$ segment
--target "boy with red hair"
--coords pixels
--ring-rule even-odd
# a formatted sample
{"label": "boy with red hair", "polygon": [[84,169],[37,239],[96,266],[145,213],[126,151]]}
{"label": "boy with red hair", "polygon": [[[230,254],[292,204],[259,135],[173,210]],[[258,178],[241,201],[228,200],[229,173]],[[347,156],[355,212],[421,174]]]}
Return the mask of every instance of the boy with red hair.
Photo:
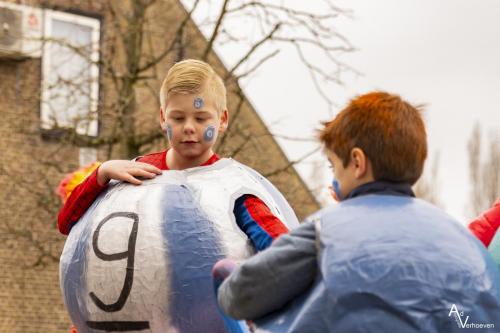
{"label": "boy with red hair", "polygon": [[341,203],[323,211],[317,219],[306,223],[275,241],[270,248],[249,259],[238,267],[225,259],[214,266],[213,273],[217,283],[226,278],[218,290],[218,298],[221,308],[232,317],[255,320],[278,310],[282,311],[256,323],[273,332],[454,332],[463,329],[457,323],[471,324],[476,320],[483,324],[500,325],[500,276],[490,257],[471,235],[457,222],[436,207],[415,198],[411,187],[421,175],[427,153],[425,126],[419,110],[395,95],[382,92],[373,92],[356,98],[320,131],[320,138],[334,173],[333,188]]}

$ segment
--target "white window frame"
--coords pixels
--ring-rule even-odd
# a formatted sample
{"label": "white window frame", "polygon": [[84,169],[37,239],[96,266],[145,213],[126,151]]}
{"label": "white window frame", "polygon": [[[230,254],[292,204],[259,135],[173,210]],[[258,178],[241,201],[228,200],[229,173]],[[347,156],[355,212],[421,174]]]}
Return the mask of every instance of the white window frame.
{"label": "white window frame", "polygon": [[[99,94],[99,68],[97,64],[99,57],[100,27],[100,21],[97,19],[59,11],[49,10],[44,10],[44,35],[46,39],[52,37],[52,22],[54,19],[80,25],[86,26],[91,28],[91,37],[92,49],[90,59],[92,63],[90,67],[90,76],[92,81],[90,89],[90,104],[89,115],[95,115],[87,126],[79,126],[75,129],[78,134],[92,136],[98,136],[98,123],[97,110]],[[50,69],[52,59],[48,56],[50,44],[45,42],[43,47],[42,62],[41,107],[40,105],[41,115],[41,127],[48,130],[53,129],[54,125],[51,116],[50,106],[46,101],[50,101],[50,92],[48,88],[47,74]],[[72,125],[62,124],[65,127],[73,127]]]}

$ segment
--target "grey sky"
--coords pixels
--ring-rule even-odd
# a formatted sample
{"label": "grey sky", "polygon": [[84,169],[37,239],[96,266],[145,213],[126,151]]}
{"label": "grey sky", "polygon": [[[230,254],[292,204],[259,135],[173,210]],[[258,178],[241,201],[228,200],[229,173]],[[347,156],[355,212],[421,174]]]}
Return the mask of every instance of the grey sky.
{"label": "grey sky", "polygon": [[[338,111],[354,95],[377,89],[397,93],[414,104],[426,103],[425,116],[429,137],[430,157],[436,152],[440,154],[439,185],[440,196],[448,212],[465,223],[469,192],[469,184],[466,149],[467,142],[475,122],[479,120],[485,133],[500,130],[500,0],[443,0],[439,1],[423,0],[344,0],[336,2],[339,7],[351,9],[353,18],[339,20],[338,29],[360,51],[344,55],[342,60],[361,72],[363,76],[348,74],[342,77],[345,83],[344,87],[331,87],[328,91],[338,104],[334,111]],[[285,50],[260,69],[244,86],[245,92],[273,132],[291,136],[310,137],[321,121],[330,117],[325,103],[314,89],[307,72],[299,63],[292,51]],[[288,156],[294,160],[314,148],[314,144],[279,140]],[[297,167],[308,183],[312,160],[322,159],[321,154],[317,154],[308,162]],[[308,1],[292,1],[298,6],[320,6],[321,0]],[[218,50],[225,62],[231,63],[232,51],[227,49]],[[332,178],[325,168],[323,181],[326,187]]]}

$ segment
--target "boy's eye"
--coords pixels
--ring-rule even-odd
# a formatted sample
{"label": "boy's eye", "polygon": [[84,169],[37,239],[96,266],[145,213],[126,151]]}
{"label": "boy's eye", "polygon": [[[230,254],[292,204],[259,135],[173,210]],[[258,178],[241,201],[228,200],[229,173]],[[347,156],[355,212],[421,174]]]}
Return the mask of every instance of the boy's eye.
{"label": "boy's eye", "polygon": [[197,118],[195,119],[199,122],[202,122],[206,120],[206,118]]}
{"label": "boy's eye", "polygon": [[172,118],[176,121],[181,121],[185,118],[181,117],[174,117]]}

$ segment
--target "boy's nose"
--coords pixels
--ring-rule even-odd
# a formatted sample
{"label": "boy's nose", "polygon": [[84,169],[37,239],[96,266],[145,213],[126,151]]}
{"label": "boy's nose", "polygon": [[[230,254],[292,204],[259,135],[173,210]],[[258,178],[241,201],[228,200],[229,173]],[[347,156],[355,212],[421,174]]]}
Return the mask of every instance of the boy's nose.
{"label": "boy's nose", "polygon": [[187,121],[184,126],[184,131],[186,134],[190,134],[195,132],[195,128],[193,123],[188,121]]}

